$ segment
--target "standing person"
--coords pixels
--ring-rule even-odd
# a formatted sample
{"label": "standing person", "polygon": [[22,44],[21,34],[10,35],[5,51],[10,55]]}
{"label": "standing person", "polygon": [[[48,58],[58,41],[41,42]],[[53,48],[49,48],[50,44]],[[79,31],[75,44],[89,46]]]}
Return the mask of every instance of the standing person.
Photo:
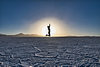
{"label": "standing person", "polygon": [[48,30],[48,34],[45,35],[47,36],[51,36],[50,33],[50,23],[48,27],[47,25]]}

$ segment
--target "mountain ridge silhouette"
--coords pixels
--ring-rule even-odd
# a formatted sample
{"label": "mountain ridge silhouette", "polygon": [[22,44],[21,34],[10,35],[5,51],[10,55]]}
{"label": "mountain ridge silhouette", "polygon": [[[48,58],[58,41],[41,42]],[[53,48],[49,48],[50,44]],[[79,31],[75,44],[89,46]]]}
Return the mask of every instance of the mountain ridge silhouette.
{"label": "mountain ridge silhouette", "polygon": [[3,36],[8,37],[42,37],[42,35],[34,34],[26,34],[20,33],[13,35],[1,34],[0,32],[0,37],[5,37]]}
{"label": "mountain ridge silhouette", "polygon": [[[1,34],[0,32],[0,37],[44,37],[46,36],[35,34],[26,34],[20,33],[13,35]],[[52,36],[55,37],[73,37],[71,38],[76,37],[76,38],[79,37],[87,37],[85,38],[94,37],[100,37],[100,36],[69,36],[65,35],[67,36]]]}

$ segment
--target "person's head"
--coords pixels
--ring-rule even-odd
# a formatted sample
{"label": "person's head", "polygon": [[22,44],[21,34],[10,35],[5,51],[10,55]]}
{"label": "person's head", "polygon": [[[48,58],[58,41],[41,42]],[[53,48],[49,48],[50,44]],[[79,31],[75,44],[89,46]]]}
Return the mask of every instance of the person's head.
{"label": "person's head", "polygon": [[50,27],[50,22],[49,25]]}

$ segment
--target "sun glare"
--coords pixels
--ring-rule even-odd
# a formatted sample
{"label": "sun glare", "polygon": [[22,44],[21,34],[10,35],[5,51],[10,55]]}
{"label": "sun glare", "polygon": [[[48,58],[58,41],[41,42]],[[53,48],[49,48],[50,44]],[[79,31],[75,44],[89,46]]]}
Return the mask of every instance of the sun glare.
{"label": "sun glare", "polygon": [[[49,25],[50,22],[50,30],[51,32],[50,32],[51,36],[58,36],[58,35],[63,35],[66,31],[65,31],[65,26],[64,26],[65,25],[64,22],[58,19],[55,18],[44,18],[44,19],[41,19],[33,23],[35,23],[30,25],[30,30],[33,33],[41,35],[46,36],[46,34],[48,34],[48,29],[47,26]],[[69,31],[67,30],[67,31]],[[66,28],[67,29],[67,28]]]}
{"label": "sun glare", "polygon": [[[48,32],[47,26],[44,26],[42,29],[42,35],[44,36],[49,33]],[[51,35],[51,36],[55,34],[56,33],[56,29],[52,26],[50,27]]]}

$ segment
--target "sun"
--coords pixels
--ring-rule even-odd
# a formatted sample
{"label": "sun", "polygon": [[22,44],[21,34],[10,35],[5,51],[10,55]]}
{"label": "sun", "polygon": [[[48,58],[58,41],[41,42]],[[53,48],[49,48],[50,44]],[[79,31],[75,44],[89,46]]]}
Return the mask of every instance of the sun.
{"label": "sun", "polygon": [[[49,33],[48,32],[47,26],[45,26],[41,29],[43,30],[41,31],[43,36],[47,36],[45,35]],[[56,32],[56,29],[52,26],[50,26],[50,29],[51,33],[50,33],[52,37]]]}

